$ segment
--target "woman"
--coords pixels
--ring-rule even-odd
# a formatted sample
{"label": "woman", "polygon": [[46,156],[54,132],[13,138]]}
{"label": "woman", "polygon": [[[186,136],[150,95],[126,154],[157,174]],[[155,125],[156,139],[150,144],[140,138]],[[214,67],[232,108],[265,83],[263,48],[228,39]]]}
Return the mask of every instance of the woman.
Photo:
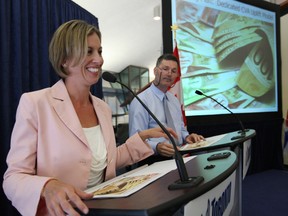
{"label": "woman", "polygon": [[[4,175],[3,187],[6,195],[22,215],[79,215],[73,207],[77,208],[82,212],[86,214],[89,210],[82,200],[92,198],[92,194],[88,194],[82,191],[116,176],[116,169],[139,161],[151,155],[153,151],[145,141],[147,138],[166,136],[160,128],[142,131],[132,136],[122,145],[116,148],[115,138],[112,125],[111,112],[107,104],[89,93],[91,85],[97,83],[101,76],[101,68],[103,64],[101,41],[101,34],[96,27],[80,20],[72,20],[60,26],[54,34],[49,46],[49,56],[53,67],[61,79],[52,87],[33,92],[22,94],[16,116],[16,120],[11,139],[11,148],[7,157],[8,168]],[[169,129],[172,135],[176,136],[175,132]]]}

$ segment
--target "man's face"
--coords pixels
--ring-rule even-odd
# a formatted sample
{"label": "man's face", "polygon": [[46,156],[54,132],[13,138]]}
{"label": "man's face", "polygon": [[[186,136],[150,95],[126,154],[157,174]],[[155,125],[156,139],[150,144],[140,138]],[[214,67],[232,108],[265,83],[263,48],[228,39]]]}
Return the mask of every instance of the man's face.
{"label": "man's face", "polygon": [[170,60],[163,60],[159,66],[154,68],[155,82],[157,85],[158,83],[157,87],[163,91],[167,91],[168,88],[173,85],[174,82],[178,76],[178,66],[177,62]]}

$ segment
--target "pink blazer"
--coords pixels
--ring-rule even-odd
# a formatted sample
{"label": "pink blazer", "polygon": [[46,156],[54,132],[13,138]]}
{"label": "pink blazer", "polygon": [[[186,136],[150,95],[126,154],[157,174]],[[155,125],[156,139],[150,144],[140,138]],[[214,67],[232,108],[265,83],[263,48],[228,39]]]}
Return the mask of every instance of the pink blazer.
{"label": "pink blazer", "polygon": [[[37,91],[23,94],[20,100],[16,116],[16,120],[11,138],[11,147],[7,157],[8,168],[4,175],[3,188],[7,196],[22,215],[36,215],[42,189],[45,182],[51,178],[56,178],[83,190],[86,189],[89,175],[92,157],[90,148],[63,81],[59,80],[53,87]],[[116,176],[116,169],[139,161],[153,154],[153,151],[148,144],[142,141],[138,134],[133,135],[122,145],[116,148],[115,138],[112,123],[112,117],[110,108],[105,102],[91,95],[93,103],[103,134],[107,150],[107,166],[105,176],[105,181]]]}

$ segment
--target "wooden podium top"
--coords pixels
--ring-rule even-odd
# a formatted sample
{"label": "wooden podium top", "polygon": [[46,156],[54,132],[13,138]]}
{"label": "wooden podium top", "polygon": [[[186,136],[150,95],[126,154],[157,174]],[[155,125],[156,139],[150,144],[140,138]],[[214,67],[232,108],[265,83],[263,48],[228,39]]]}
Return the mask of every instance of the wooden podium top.
{"label": "wooden podium top", "polygon": [[[109,215],[113,216],[122,215],[146,215],[169,215],[175,211],[184,204],[194,199],[212,189],[223,181],[234,172],[238,165],[237,157],[235,153],[229,150],[219,151],[220,152],[230,152],[231,154],[228,158],[210,161],[206,159],[216,152],[203,154],[196,157],[186,163],[186,166],[189,177],[198,176],[202,176],[205,180],[197,186],[185,189],[169,190],[168,186],[179,179],[179,175],[177,170],[172,171],[135,193],[125,198],[96,199],[85,201],[90,210],[88,215]],[[207,166],[212,164],[216,166],[207,170]]]}

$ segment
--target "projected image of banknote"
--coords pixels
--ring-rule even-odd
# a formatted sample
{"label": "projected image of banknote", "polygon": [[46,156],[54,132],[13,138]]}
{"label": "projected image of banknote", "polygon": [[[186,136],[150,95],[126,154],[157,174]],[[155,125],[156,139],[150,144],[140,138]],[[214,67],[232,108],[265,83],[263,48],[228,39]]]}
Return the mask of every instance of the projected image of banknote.
{"label": "projected image of banknote", "polygon": [[218,16],[220,12],[219,10],[214,9],[206,7],[203,11],[200,18],[201,22],[202,22],[207,25],[213,27],[215,27],[215,24],[217,20]]}
{"label": "projected image of banknote", "polygon": [[216,28],[220,26],[229,19],[231,18],[231,13],[225,12],[226,11],[222,11],[220,12],[219,12],[215,21],[214,27]]}
{"label": "projected image of banknote", "polygon": [[195,90],[199,90],[206,94],[210,96],[218,93],[223,92],[236,86],[235,78],[237,73],[237,71],[232,71],[228,72],[222,73],[194,76],[187,78],[182,78],[183,95],[184,105],[185,106],[186,106],[197,101],[203,97],[196,94],[195,95]]}
{"label": "projected image of banknote", "polygon": [[187,73],[187,76],[206,73],[211,72],[211,73],[216,72],[214,73],[226,71],[228,70],[222,70],[222,68],[218,68],[219,66],[217,58],[216,60],[215,50],[212,44],[203,41],[198,38],[196,38],[192,35],[179,31],[178,34],[178,49],[180,56],[181,74],[185,76]]}
{"label": "projected image of banknote", "polygon": [[212,73],[223,72],[219,67],[218,61],[216,57],[208,57],[206,56],[180,50],[179,51],[180,55],[181,75],[184,77],[188,77],[198,75],[205,73],[207,73],[211,70]]}
{"label": "projected image of banknote", "polygon": [[219,62],[219,64],[228,64],[228,66],[231,61],[235,62],[242,63],[256,42],[260,41],[262,39],[259,35],[255,34],[254,33],[251,37],[240,39],[241,40],[229,46],[229,42],[227,42],[228,44],[228,46],[217,54],[217,58]]}
{"label": "projected image of banknote", "polygon": [[204,10],[204,7],[199,5],[196,5],[191,2],[185,1],[178,1],[177,4],[176,8],[177,12],[176,15],[177,13],[176,20],[177,18],[177,23],[182,23],[186,22],[193,23],[198,21],[199,20],[203,10]]}
{"label": "projected image of banknote", "polygon": [[233,32],[223,35],[222,37],[214,38],[214,46],[217,47],[221,45],[223,43],[230,40],[231,39],[238,37],[241,37],[246,35],[250,35],[254,33],[255,33],[255,31],[259,28],[257,27],[249,27],[245,28],[240,31]]}
{"label": "projected image of banknote", "polygon": [[206,56],[215,57],[215,50],[213,44],[210,43],[202,40],[180,29],[177,32],[178,49],[193,53]]}
{"label": "projected image of banknote", "polygon": [[[235,109],[242,109],[246,107],[250,104],[255,100],[255,98],[250,96],[237,88],[238,87],[235,87],[220,93],[211,96],[213,97],[213,98],[224,106],[227,107],[232,110]],[[215,109],[223,109],[223,107],[218,104],[214,101],[208,98],[205,97],[201,99],[192,104],[184,108],[187,110],[197,110],[204,109],[208,110]]]}
{"label": "projected image of banknote", "polygon": [[265,101],[265,102],[257,100],[255,100],[253,101],[245,108],[253,110],[261,108],[262,110],[266,108],[270,110],[271,110],[271,107],[275,107],[276,108],[275,100],[273,101],[268,101],[270,102]]}
{"label": "projected image of banknote", "polygon": [[194,36],[195,37],[207,42],[211,43],[213,42],[212,35],[213,37],[214,28],[208,26],[200,22],[195,22],[197,23],[188,23],[180,24],[178,25],[181,30],[186,32]]}
{"label": "projected image of banknote", "polygon": [[[215,41],[211,44],[207,38],[205,42],[205,35],[200,34],[200,32],[194,32],[197,30],[191,32],[179,29],[177,36],[179,37],[178,49],[184,51],[191,53],[191,64],[188,68],[185,64],[184,69],[183,68],[184,73],[192,73],[193,75],[207,73],[216,73],[228,71],[228,69],[235,68],[239,68],[243,63],[245,58],[251,50],[253,43],[254,43],[262,39],[259,35],[254,32],[250,29],[244,29],[242,34],[238,34],[233,33],[224,36],[224,41],[222,37],[216,40],[218,46],[215,46]],[[187,62],[187,57],[184,61]],[[209,35],[210,40],[211,35]],[[192,24],[195,26],[195,23]],[[204,33],[204,27],[203,30]]]}
{"label": "projected image of banknote", "polygon": [[[217,27],[216,27],[213,35],[214,41],[215,50],[219,64],[226,64],[237,59],[240,61],[244,61],[244,58],[248,55],[255,44],[263,38],[255,31],[260,28],[266,24],[260,20],[252,19],[234,14],[228,14],[225,12],[222,13],[219,13],[218,18],[216,22]],[[222,16],[225,18],[223,20]],[[237,25],[234,24],[237,23]],[[241,56],[238,55],[241,54]]]}
{"label": "projected image of banknote", "polygon": [[[259,35],[254,32],[253,32],[249,34],[244,34],[238,37],[231,38],[228,40],[227,40],[221,44],[217,46],[215,46],[215,50],[217,54],[225,52],[225,50],[234,46],[236,48],[231,50],[232,53],[235,49],[242,47],[248,44],[252,44],[262,39]],[[249,53],[248,51],[247,55]]]}
{"label": "projected image of banknote", "polygon": [[[213,38],[218,38],[222,37],[222,36],[230,33],[239,31],[248,27],[259,27],[263,25],[264,24],[262,21],[254,19],[249,19],[251,18],[241,16],[234,14],[228,14],[228,16],[226,12],[223,12],[219,13],[215,26],[216,25],[217,26],[214,31]],[[224,16],[224,18],[221,17]]]}
{"label": "projected image of banknote", "polygon": [[206,7],[201,7],[201,6],[186,2],[178,2],[177,11],[177,24],[179,28],[180,29],[187,32],[195,37],[210,43],[214,42],[213,41],[212,36],[213,36],[214,28],[215,23],[220,12],[220,11]]}
{"label": "projected image of banknote", "polygon": [[[196,19],[190,22],[183,22],[176,24],[180,27],[177,31],[177,44],[180,55],[180,64],[181,66],[184,106],[189,107],[199,108],[207,106],[206,100],[195,94],[195,90],[198,89],[211,96],[217,96],[227,99],[229,106],[238,106],[238,108],[245,108],[249,106],[260,97],[262,97],[273,88],[275,80],[275,63],[273,57],[273,46],[270,41],[275,41],[273,29],[270,23],[266,23],[262,21],[222,11],[212,10],[208,8],[195,7]],[[239,94],[242,97],[238,98]]]}
{"label": "projected image of banknote", "polygon": [[273,53],[274,51],[271,43],[268,38],[272,36],[266,34],[270,31],[265,31],[259,30],[259,34],[263,33],[262,34],[262,40],[254,46],[241,68],[239,73],[236,79],[237,85],[244,91],[248,94],[255,97],[259,97],[265,94],[274,87],[275,81],[275,72],[274,67],[275,63],[273,57]]}

